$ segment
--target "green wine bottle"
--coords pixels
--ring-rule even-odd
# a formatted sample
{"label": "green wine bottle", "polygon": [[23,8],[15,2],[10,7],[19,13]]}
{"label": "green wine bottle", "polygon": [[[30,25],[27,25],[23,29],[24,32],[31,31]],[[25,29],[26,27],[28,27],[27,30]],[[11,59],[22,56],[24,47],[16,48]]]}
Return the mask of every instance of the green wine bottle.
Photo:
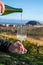
{"label": "green wine bottle", "polygon": [[23,12],[22,8],[14,8],[10,6],[6,5],[5,6],[5,12],[1,15],[5,15],[13,13],[18,12],[22,13]]}

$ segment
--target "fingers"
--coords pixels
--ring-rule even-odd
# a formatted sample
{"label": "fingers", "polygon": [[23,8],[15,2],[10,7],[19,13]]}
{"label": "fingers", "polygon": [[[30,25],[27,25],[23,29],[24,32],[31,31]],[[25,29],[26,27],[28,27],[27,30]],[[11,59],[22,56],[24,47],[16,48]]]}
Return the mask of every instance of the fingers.
{"label": "fingers", "polygon": [[5,10],[5,8],[4,3],[0,1],[0,13],[2,13],[3,14]]}

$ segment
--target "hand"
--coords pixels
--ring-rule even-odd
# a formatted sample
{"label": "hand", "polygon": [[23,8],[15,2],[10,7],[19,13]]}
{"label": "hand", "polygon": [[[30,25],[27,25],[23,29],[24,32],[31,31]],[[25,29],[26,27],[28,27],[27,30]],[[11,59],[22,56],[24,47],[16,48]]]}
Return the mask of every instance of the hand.
{"label": "hand", "polygon": [[15,43],[10,45],[9,50],[9,51],[14,53],[15,52],[19,54],[25,54],[27,51],[24,47],[22,43],[18,41]]}
{"label": "hand", "polygon": [[0,1],[0,13],[2,13],[3,14],[5,10],[5,8],[4,3]]}

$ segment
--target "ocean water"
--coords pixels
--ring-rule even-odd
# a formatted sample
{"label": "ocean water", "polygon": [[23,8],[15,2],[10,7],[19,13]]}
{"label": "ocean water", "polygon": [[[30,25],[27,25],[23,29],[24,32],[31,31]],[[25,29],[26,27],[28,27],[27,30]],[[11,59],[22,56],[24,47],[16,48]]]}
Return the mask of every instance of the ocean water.
{"label": "ocean water", "polygon": [[25,25],[27,21],[28,20],[21,20],[23,21],[19,20],[12,20],[4,19],[0,19],[0,24],[10,24],[21,25]]}

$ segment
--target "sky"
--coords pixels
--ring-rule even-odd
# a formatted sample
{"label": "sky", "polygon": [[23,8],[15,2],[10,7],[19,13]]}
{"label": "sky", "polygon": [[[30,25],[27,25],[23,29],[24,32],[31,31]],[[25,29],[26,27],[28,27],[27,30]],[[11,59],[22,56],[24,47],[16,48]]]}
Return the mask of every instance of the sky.
{"label": "sky", "polygon": [[[22,18],[24,20],[34,20],[43,21],[43,0],[0,0],[2,1],[6,4],[15,8],[22,8],[23,9]],[[5,16],[0,16],[0,18],[11,19],[21,19],[21,13],[12,13],[14,14],[10,14]]]}

